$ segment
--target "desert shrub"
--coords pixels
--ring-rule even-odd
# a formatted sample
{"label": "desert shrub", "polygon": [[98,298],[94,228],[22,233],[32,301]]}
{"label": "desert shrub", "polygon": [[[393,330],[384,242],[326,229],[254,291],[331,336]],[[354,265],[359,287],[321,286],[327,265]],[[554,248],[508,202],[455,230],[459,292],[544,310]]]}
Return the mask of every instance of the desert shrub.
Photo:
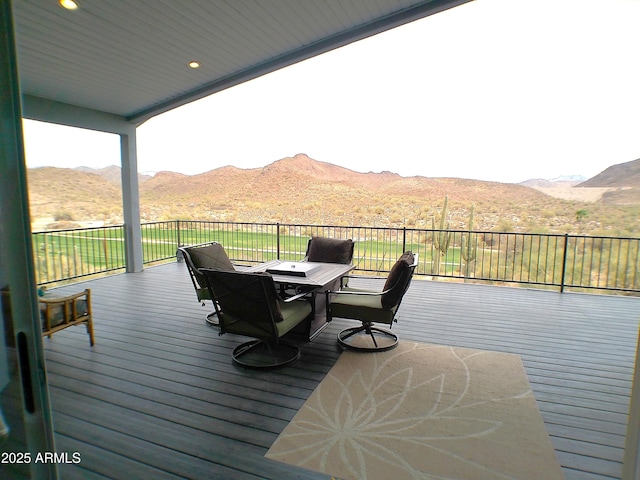
{"label": "desert shrub", "polygon": [[514,227],[512,222],[507,219],[502,218],[496,226],[495,230],[499,232],[512,232],[514,231]]}
{"label": "desert shrub", "polygon": [[70,212],[66,211],[59,211],[54,214],[54,220],[57,222],[73,221],[74,219],[73,215]]}

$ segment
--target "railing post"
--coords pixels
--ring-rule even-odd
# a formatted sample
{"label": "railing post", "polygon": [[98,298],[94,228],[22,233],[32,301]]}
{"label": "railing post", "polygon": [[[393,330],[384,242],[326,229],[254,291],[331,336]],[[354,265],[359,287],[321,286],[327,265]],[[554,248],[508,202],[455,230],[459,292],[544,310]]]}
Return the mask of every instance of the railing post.
{"label": "railing post", "polygon": [[402,252],[400,253],[404,253],[406,250],[406,227],[407,226],[403,227],[403,231],[402,248]]}
{"label": "railing post", "polygon": [[564,292],[565,281],[566,265],[567,261],[568,241],[568,235],[566,232],[564,237],[565,241],[563,251],[563,256],[562,269],[561,278],[560,293]]}
{"label": "railing post", "polygon": [[277,229],[276,233],[277,245],[277,259],[280,260],[280,225],[277,221],[276,225],[276,229]]}
{"label": "railing post", "polygon": [[182,246],[181,241],[180,223],[180,219],[175,221],[176,225],[176,229],[177,247],[178,247]]}

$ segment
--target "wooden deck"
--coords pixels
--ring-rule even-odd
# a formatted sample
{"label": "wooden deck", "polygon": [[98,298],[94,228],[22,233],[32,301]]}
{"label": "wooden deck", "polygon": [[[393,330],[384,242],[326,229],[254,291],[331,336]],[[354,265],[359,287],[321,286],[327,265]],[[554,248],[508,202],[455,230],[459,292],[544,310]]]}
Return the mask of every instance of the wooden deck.
{"label": "wooden deck", "polygon": [[[334,338],[339,330],[353,323],[336,319],[315,341],[304,345],[302,359],[291,367],[267,372],[246,371],[231,364],[230,351],[242,338],[229,335],[219,336],[216,328],[208,326],[203,319],[212,308],[198,304],[183,263],[170,263],[135,274],[121,274],[81,283],[92,289],[96,343],[91,349],[84,327],[69,328],[44,341],[58,452],[80,452],[81,463],[60,466],[61,479],[139,478],[172,479],[315,478],[313,474],[267,460],[263,455],[341,354]],[[514,353],[521,355],[536,398],[567,479],[620,479],[629,399],[640,312],[640,298],[564,293],[518,288],[415,280],[405,298],[395,330],[404,339]],[[77,291],[78,285],[60,288],[62,292]]]}

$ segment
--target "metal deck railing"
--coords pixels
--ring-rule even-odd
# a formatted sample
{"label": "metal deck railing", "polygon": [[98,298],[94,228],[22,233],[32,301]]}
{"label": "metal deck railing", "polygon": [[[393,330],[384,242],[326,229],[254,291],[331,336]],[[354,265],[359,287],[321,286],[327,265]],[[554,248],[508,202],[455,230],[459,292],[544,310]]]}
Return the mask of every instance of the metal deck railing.
{"label": "metal deck railing", "polygon": [[[416,274],[436,278],[495,283],[518,284],[563,290],[640,294],[640,238],[475,231],[276,223],[272,224],[175,220],[142,224],[143,263],[150,264],[174,259],[178,246],[215,241],[221,242],[233,262],[252,264],[274,259],[295,260],[304,256],[308,239],[312,236],[351,238],[355,241],[354,260],[356,271],[364,274],[388,272],[395,261],[404,251],[409,250],[419,253],[420,261]],[[126,265],[123,225],[104,227],[36,232],[33,236],[37,280],[40,285],[69,281],[91,275],[124,270]]]}

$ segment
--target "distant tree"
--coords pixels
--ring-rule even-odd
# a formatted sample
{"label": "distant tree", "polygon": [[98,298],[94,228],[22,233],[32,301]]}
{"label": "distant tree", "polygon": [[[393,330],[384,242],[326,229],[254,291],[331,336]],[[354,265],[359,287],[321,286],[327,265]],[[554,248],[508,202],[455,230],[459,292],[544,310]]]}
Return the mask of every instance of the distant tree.
{"label": "distant tree", "polygon": [[576,219],[579,223],[580,222],[585,218],[589,215],[588,214],[587,210],[583,209],[581,209],[576,212]]}

